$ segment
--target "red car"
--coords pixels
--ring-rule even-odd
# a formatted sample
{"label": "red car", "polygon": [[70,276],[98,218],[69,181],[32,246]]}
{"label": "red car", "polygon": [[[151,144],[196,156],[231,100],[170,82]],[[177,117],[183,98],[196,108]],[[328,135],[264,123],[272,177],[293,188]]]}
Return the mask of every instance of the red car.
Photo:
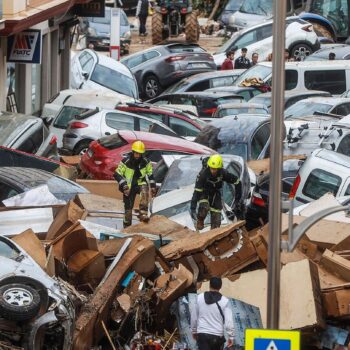
{"label": "red car", "polygon": [[88,151],[82,156],[80,164],[81,169],[92,179],[107,180],[113,179],[114,172],[118,164],[122,158],[131,152],[131,145],[136,140],[140,140],[145,144],[146,148],[145,156],[151,161],[155,163],[161,160],[161,156],[165,154],[178,154],[182,155],[205,154],[211,154],[216,152],[207,147],[190,141],[174,137],[144,132],[135,132],[126,130],[122,130],[115,134],[104,137],[96,141],[91,142]]}
{"label": "red car", "polygon": [[160,108],[149,104],[129,103],[126,105],[120,105],[116,106],[116,109],[132,113],[137,114],[157,120],[163,123],[169,127],[181,137],[190,138],[194,139],[197,135],[207,123],[197,117],[183,112],[171,106],[169,110],[164,108]]}

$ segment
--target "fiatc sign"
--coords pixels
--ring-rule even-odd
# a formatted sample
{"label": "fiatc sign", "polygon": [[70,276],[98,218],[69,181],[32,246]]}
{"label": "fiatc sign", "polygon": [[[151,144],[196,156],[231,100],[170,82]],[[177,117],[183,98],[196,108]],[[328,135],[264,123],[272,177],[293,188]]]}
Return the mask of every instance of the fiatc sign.
{"label": "fiatc sign", "polygon": [[41,64],[42,44],[42,39],[41,30],[26,30],[12,36],[8,37],[7,52],[7,61],[10,62],[37,64]]}

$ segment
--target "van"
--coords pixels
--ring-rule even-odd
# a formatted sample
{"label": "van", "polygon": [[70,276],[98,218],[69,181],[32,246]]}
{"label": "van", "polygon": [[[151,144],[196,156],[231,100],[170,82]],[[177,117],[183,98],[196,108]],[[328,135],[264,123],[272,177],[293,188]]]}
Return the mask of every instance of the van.
{"label": "van", "polygon": [[336,197],[350,195],[350,157],[336,152],[324,149],[316,149],[307,159],[300,168],[289,195],[290,199],[294,199],[295,206],[311,202],[320,198],[326,193],[330,192]]}
{"label": "van", "polygon": [[[244,0],[239,10],[230,16],[228,25],[228,29],[235,30],[245,28],[247,28],[271,18],[273,14],[273,0]],[[303,10],[305,6],[306,0],[286,0],[287,4],[287,10],[286,15],[288,16],[298,14]]]}
{"label": "van", "polygon": [[[342,60],[336,60],[332,61],[315,61],[293,62],[286,62],[285,67],[285,90],[301,89],[327,91],[333,95],[340,95],[348,89],[350,88],[350,62]],[[239,86],[245,79],[254,78],[259,78],[271,86],[272,78],[272,62],[261,62],[251,68],[240,75],[232,85]]]}

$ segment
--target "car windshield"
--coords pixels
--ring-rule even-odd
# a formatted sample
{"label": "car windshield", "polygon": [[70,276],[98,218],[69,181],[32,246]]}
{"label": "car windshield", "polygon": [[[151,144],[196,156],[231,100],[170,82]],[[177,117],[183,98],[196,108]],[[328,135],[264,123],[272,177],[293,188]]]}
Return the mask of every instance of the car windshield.
{"label": "car windshield", "polygon": [[270,66],[260,65],[258,64],[244,72],[234,81],[233,85],[238,86],[246,79],[257,78],[263,79],[261,80],[265,81],[271,75],[272,71],[272,67]]}
{"label": "car windshield", "polygon": [[285,113],[285,117],[288,118],[292,117],[295,118],[301,117],[309,115],[313,115],[315,112],[324,113],[328,113],[332,106],[328,104],[321,103],[307,102],[299,101],[301,102],[298,102],[286,109]]}
{"label": "car windshield", "polygon": [[82,113],[87,111],[87,109],[83,108],[76,107],[70,106],[64,106],[61,110],[54,123],[54,126],[58,128],[66,129],[68,125],[69,122],[76,118],[76,116]]}
{"label": "car windshield", "polygon": [[196,177],[198,173],[202,166],[202,161],[198,158],[193,158],[189,159],[185,159],[175,160],[172,164],[162,184],[159,194],[163,194],[169,192],[173,190],[182,188],[195,183]]}
{"label": "car windshield", "polygon": [[20,251],[18,250],[7,242],[5,238],[0,237],[0,256],[3,257],[11,259],[15,259],[20,255]]}
{"label": "car windshield", "polygon": [[224,53],[225,53],[229,50],[233,43],[235,41],[240,37],[241,33],[242,32],[238,31],[233,34],[230,39],[225,42],[218,50],[215,54]]}
{"label": "car windshield", "polygon": [[132,97],[137,98],[137,85],[133,79],[117,71],[101,65],[97,64],[91,76],[91,81],[117,92]]}
{"label": "car windshield", "polygon": [[224,10],[229,11],[237,11],[239,9],[241,1],[233,0],[229,0]]}
{"label": "car windshield", "polygon": [[180,89],[186,88],[186,87],[190,85],[190,81],[187,79],[183,79],[166,89],[164,93],[172,93],[178,91]]}
{"label": "car windshield", "polygon": [[271,16],[273,7],[272,6],[272,0],[244,0],[240,8],[240,12],[245,13],[258,15],[265,16]]}
{"label": "car windshield", "polygon": [[263,108],[247,107],[240,108],[238,107],[236,108],[229,108],[220,110],[218,114],[218,117],[223,117],[231,115],[246,114],[265,114],[269,113]]}
{"label": "car windshield", "polygon": [[229,154],[236,155],[242,157],[246,162],[248,158],[248,151],[247,144],[241,143],[237,143],[231,142],[233,143],[227,142],[225,142],[221,147],[217,149],[218,153],[223,154]]}

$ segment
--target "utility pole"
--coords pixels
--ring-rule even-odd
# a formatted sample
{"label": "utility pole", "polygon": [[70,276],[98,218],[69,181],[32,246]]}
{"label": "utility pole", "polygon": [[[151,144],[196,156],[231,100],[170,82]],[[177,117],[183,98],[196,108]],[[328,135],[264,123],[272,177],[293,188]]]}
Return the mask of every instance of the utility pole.
{"label": "utility pole", "polygon": [[267,328],[272,329],[279,329],[280,288],[280,264],[281,242],[281,211],[282,207],[281,198],[281,189],[282,159],[283,155],[282,138],[284,126],[284,99],[285,77],[284,50],[285,52],[285,34],[286,0],[273,0],[273,42],[272,79],[272,113],[271,117],[270,170],[270,192],[269,215],[269,238],[268,267]]}

